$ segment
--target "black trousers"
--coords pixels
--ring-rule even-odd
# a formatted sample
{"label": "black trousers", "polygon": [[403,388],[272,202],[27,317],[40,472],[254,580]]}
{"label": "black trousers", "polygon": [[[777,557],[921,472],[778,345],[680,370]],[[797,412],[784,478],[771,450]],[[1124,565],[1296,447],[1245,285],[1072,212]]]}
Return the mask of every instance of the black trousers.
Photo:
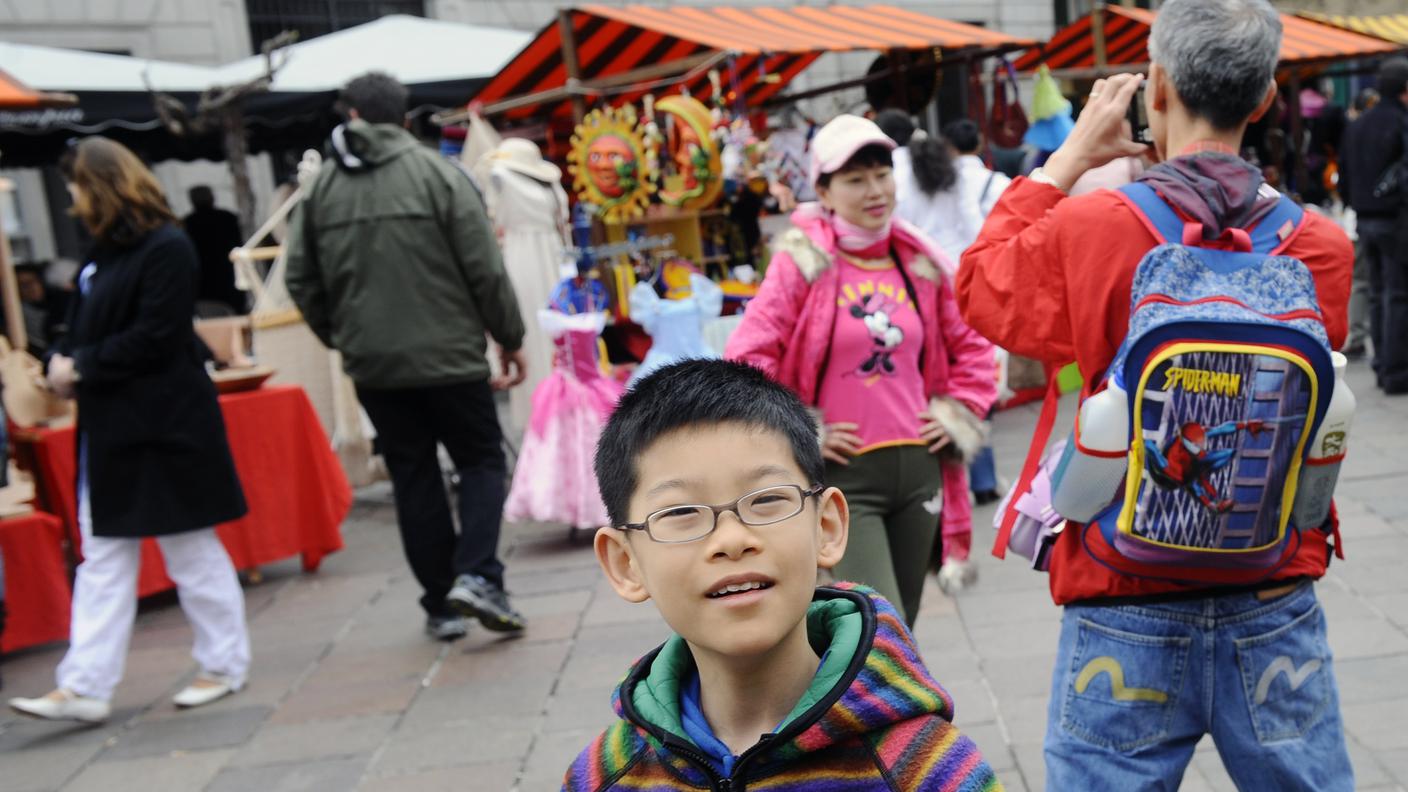
{"label": "black trousers", "polygon": [[[392,480],[398,522],[407,561],[425,593],[420,603],[429,615],[447,615],[444,599],[458,574],[474,574],[502,587],[504,568],[496,553],[506,491],[506,463],[501,444],[502,435],[489,382],[474,382],[449,385],[399,389],[357,388],[358,397],[376,429],[379,446]],[[437,445],[444,445],[457,470],[460,530],[457,536],[438,457]]]}
{"label": "black trousers", "polygon": [[1408,392],[1408,251],[1403,247],[1408,241],[1399,221],[1389,218],[1359,218],[1357,229],[1369,266],[1370,294],[1370,331],[1374,349],[1374,366],[1380,386],[1390,392]]}

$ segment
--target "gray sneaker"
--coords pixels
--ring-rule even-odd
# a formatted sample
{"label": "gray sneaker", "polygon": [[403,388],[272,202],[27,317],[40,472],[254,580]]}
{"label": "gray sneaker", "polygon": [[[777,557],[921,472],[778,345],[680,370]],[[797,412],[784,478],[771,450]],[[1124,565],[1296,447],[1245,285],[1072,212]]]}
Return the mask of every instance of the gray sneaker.
{"label": "gray sneaker", "polygon": [[436,640],[449,642],[463,638],[468,634],[469,622],[462,616],[456,614],[444,616],[428,616],[425,628],[427,635]]}
{"label": "gray sneaker", "polygon": [[498,632],[517,632],[526,629],[526,620],[510,606],[506,592],[501,588],[479,576],[463,574],[456,578],[454,585],[446,597],[446,606],[465,616],[476,618],[487,629]]}

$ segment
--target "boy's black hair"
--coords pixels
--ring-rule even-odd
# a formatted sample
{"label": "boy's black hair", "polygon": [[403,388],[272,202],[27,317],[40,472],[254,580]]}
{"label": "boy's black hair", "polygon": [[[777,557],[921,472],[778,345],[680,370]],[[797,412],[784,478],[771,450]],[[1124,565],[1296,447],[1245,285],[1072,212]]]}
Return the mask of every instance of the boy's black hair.
{"label": "boy's black hair", "polygon": [[400,124],[404,121],[409,91],[398,80],[383,72],[372,71],[355,78],[341,89],[339,101],[343,111],[355,110],[360,118],[371,124],[389,123]]}
{"label": "boy's black hair", "polygon": [[828,187],[832,177],[850,171],[868,167],[893,167],[893,159],[890,149],[877,143],[864,146],[858,150],[839,168],[832,172],[820,174],[817,179],[816,187]]}
{"label": "boy's black hair", "polygon": [[810,481],[798,482],[804,486],[824,484],[824,466],[815,423],[797,395],[753,366],[727,360],[688,360],[662,368],[644,378],[622,397],[601,435],[595,455],[595,468],[600,492],[613,526],[628,522],[629,502],[639,483],[637,465],[640,455],[663,435],[678,430],[734,423],[777,432],[789,441],[796,464]]}

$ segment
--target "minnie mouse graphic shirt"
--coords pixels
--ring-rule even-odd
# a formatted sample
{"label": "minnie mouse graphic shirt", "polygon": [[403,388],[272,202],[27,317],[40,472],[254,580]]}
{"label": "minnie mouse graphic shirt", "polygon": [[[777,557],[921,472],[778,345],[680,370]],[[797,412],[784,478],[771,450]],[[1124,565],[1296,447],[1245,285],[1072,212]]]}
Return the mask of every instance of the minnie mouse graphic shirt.
{"label": "minnie mouse graphic shirt", "polygon": [[827,423],[849,422],[858,425],[857,435],[862,439],[862,452],[893,445],[921,445],[919,414],[927,408],[919,364],[923,338],[922,321],[906,288],[903,276],[891,259],[864,260],[839,254],[836,261],[840,273],[835,324],[833,328],[828,363],[819,389],[818,404]]}

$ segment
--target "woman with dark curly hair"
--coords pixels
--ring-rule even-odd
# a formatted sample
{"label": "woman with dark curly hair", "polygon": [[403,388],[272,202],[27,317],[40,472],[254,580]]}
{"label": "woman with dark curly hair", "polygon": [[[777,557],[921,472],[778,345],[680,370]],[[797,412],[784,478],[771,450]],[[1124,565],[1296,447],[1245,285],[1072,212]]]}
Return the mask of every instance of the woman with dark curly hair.
{"label": "woman with dark curly hair", "polygon": [[877,124],[897,146],[893,153],[897,216],[911,223],[933,240],[955,263],[981,229],[983,216],[979,205],[967,197],[954,150],[942,136],[931,135],[917,128],[909,115],[900,110],[888,109],[878,114]]}

